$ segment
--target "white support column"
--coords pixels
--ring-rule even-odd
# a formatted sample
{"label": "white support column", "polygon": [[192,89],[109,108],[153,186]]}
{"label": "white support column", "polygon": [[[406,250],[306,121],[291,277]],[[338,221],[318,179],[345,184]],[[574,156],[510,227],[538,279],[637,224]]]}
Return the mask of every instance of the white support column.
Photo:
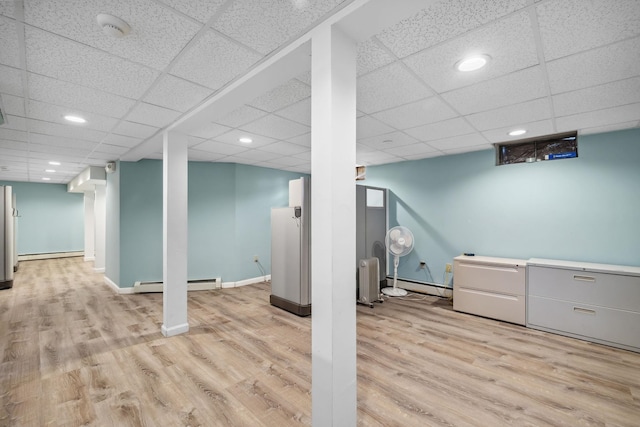
{"label": "white support column", "polygon": [[337,28],[327,27],[317,30],[312,39],[312,152],[311,156],[312,266],[312,422],[314,426],[355,426],[357,419],[356,338],[355,227],[356,100],[356,44]]}
{"label": "white support column", "polygon": [[106,185],[95,185],[95,191],[94,215],[95,221],[95,238],[94,242],[95,248],[94,271],[99,272],[105,272],[106,246]]}
{"label": "white support column", "polygon": [[95,261],[95,211],[94,207],[95,203],[95,191],[85,191],[84,194],[84,262]]}
{"label": "white support column", "polygon": [[187,332],[189,328],[187,313],[187,269],[188,209],[187,205],[188,175],[187,135],[173,132],[165,132],[163,136],[163,324],[161,328],[162,334],[167,337]]}

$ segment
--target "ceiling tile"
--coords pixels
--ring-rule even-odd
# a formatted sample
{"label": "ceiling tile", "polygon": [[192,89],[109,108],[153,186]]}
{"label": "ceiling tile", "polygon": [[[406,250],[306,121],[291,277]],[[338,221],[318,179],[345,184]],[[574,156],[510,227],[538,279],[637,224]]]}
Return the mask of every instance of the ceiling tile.
{"label": "ceiling tile", "polygon": [[56,105],[73,108],[77,108],[83,111],[95,113],[110,117],[121,118],[134,106],[135,102],[134,100],[71,83],[66,82],[52,78],[31,73],[28,73],[29,89],[29,97],[32,99]]}
{"label": "ceiling tile", "polygon": [[218,154],[210,152],[193,149],[189,149],[188,154],[188,159],[191,161],[198,161],[213,162],[222,159],[228,155],[224,154]]}
{"label": "ceiling tile", "polygon": [[232,128],[215,123],[208,123],[197,129],[190,131],[190,135],[206,139],[214,138],[227,132]]}
{"label": "ceiling tile", "polygon": [[308,162],[303,159],[293,157],[283,156],[285,157],[280,157],[272,159],[268,161],[258,163],[258,165],[268,167],[277,168],[302,165],[308,163]]}
{"label": "ceiling tile", "polygon": [[305,134],[290,138],[287,139],[287,142],[289,142],[307,147],[311,147],[311,134],[310,132]]}
{"label": "ceiling tile", "polygon": [[598,126],[586,128],[580,131],[580,135],[584,135],[596,133],[602,133],[615,131],[627,129],[640,127],[639,121],[635,120],[630,122],[626,122],[601,126]]}
{"label": "ceiling tile", "polygon": [[412,155],[408,154],[402,156],[403,159],[410,160],[419,160],[429,158],[438,157],[444,155],[443,151],[435,150],[430,152],[425,153]]}
{"label": "ceiling tile", "polygon": [[208,22],[214,14],[220,10],[220,6],[227,1],[225,0],[162,0],[162,2],[183,13],[197,20],[202,23]]}
{"label": "ceiling tile", "polygon": [[5,94],[1,94],[1,100],[4,105],[3,111],[8,115],[18,116],[22,118],[25,117],[25,107],[24,98]]}
{"label": "ceiling tile", "polygon": [[357,108],[362,111],[368,114],[397,106],[420,99],[425,98],[432,93],[422,84],[408,71],[400,63],[395,63],[358,78],[357,85]]}
{"label": "ceiling tile", "polygon": [[[538,58],[532,25],[528,12],[521,12],[483,27],[473,32],[446,42],[405,59],[404,62],[420,76],[431,88],[440,93],[490,79],[538,64]],[[455,69],[456,63],[466,57],[480,54],[487,54],[492,58],[483,69],[473,72],[461,72]]]}
{"label": "ceiling tile", "polygon": [[401,21],[397,24],[379,34],[378,38],[397,56],[401,58],[430,47],[508,14],[526,6],[528,0],[496,0],[488,1],[466,0],[434,1],[426,8],[411,17]]}
{"label": "ceiling tile", "polygon": [[489,144],[481,144],[473,146],[457,148],[443,149],[442,151],[447,155],[458,154],[472,152],[477,151],[494,150],[493,146]]}
{"label": "ceiling tile", "polygon": [[260,135],[270,137],[275,139],[284,140],[306,133],[310,131],[309,127],[274,115],[270,115],[257,120],[242,127],[245,130]]}
{"label": "ceiling tile", "polygon": [[309,147],[283,141],[279,141],[274,143],[266,145],[260,148],[261,151],[265,151],[286,156],[297,154],[308,151]]}
{"label": "ceiling tile", "polygon": [[[216,141],[222,142],[226,144],[230,144],[235,145],[249,149],[260,147],[273,143],[275,139],[267,137],[243,130],[239,129],[235,129],[230,131],[215,138]],[[248,137],[252,139],[252,143],[243,143],[238,140],[243,137]]]}
{"label": "ceiling tile", "polygon": [[18,34],[15,22],[7,18],[0,16],[0,39],[2,42],[2,49],[0,49],[0,63],[6,65],[18,68],[20,68]]}
{"label": "ceiling tile", "polygon": [[311,173],[311,167],[310,163],[305,163],[300,165],[281,168],[281,169],[286,171],[304,173],[308,174]]}
{"label": "ceiling tile", "polygon": [[382,47],[381,47],[376,39],[372,38],[358,44],[357,49],[357,76],[365,74],[395,61],[397,59],[391,55]]}
{"label": "ceiling tile", "polygon": [[640,52],[640,37],[632,39],[556,60],[547,63],[547,68],[551,90],[553,94],[571,91],[640,75],[640,61],[637,54],[629,54],[633,52]]}
{"label": "ceiling tile", "polygon": [[447,150],[473,146],[480,145],[485,145],[489,142],[480,134],[476,133],[470,133],[472,134],[461,135],[448,138],[441,139],[433,141],[429,141],[429,145],[439,150]]}
{"label": "ceiling tile", "polygon": [[22,117],[18,116],[15,116],[7,114],[5,118],[5,122],[2,126],[3,128],[16,130],[23,131],[27,131],[27,123],[23,113]]}
{"label": "ceiling tile", "polygon": [[542,3],[536,6],[545,59],[548,61],[579,52],[640,35],[640,3],[636,0],[592,0],[588,1],[580,0],[563,0]]}
{"label": "ceiling tile", "polygon": [[424,143],[414,143],[416,144],[407,145],[395,148],[383,150],[389,152],[394,155],[405,158],[410,157],[421,156],[428,153],[433,153],[437,151],[432,147]]}
{"label": "ceiling tile", "polygon": [[3,1],[1,2],[0,3],[0,15],[9,17],[13,18],[15,15],[14,1]]}
{"label": "ceiling tile", "polygon": [[164,75],[144,98],[145,102],[175,110],[182,112],[186,112],[200,103],[207,97],[212,94],[211,90],[188,81],[169,75]]}
{"label": "ceiling tile", "polygon": [[296,79],[310,86],[311,84],[311,72],[310,70],[296,77]]}
{"label": "ceiling tile", "polygon": [[83,158],[90,154],[91,150],[98,144],[91,142],[87,142],[85,148],[76,147],[70,148],[66,147],[54,146],[47,144],[39,144],[29,143],[29,149],[31,153],[35,152],[44,154],[49,155],[54,155],[58,157],[63,156],[72,156],[75,158]]}
{"label": "ceiling tile", "polygon": [[98,142],[102,140],[107,134],[106,132],[86,128],[81,125],[67,125],[30,119],[27,119],[27,125],[31,134],[40,134],[87,141]]}
{"label": "ceiling tile", "polygon": [[189,47],[171,70],[172,74],[200,84],[212,89],[217,89],[248,70],[251,66],[259,60],[261,56],[231,41],[212,31],[207,31],[194,45]]}
{"label": "ceiling tile", "polygon": [[243,105],[237,109],[227,114],[223,117],[215,120],[216,122],[229,127],[234,128],[239,127],[243,125],[258,119],[267,115],[268,113],[264,111],[258,109],[247,105]]}
{"label": "ceiling tile", "polygon": [[[25,1],[25,22],[32,25],[112,54],[159,70],[164,69],[198,31],[201,26],[150,0],[111,0],[107,2],[100,0],[65,0],[64,6],[55,1],[39,0]],[[104,35],[95,18],[101,13],[112,14],[122,19],[130,25],[132,31],[127,36],[117,39]]]}
{"label": "ceiling tile", "polygon": [[243,152],[232,155],[237,159],[241,159],[243,160],[257,163],[258,162],[267,161],[281,157],[279,156],[281,155],[273,153],[260,150],[248,150]]}
{"label": "ceiling tile", "polygon": [[0,130],[0,140],[17,141],[24,142],[28,142],[28,137],[25,131],[14,130],[3,127]]}
{"label": "ceiling tile", "polygon": [[55,136],[38,133],[30,133],[30,143],[46,145],[54,147],[76,148],[83,149],[91,149],[96,145],[96,141],[90,141],[79,139],[74,139],[62,136]]}
{"label": "ceiling tile", "polygon": [[30,27],[25,28],[27,60],[27,67],[28,71],[49,76],[58,79],[127,97],[137,98],[141,96],[158,76],[158,72],[149,68],[142,66],[88,46]]}
{"label": "ceiling tile", "polygon": [[10,94],[16,96],[23,96],[22,74],[20,70],[15,68],[7,67],[9,66],[0,65],[0,76],[3,76],[0,80],[0,93],[5,94]]}
{"label": "ceiling tile", "polygon": [[309,126],[311,126],[311,98],[307,98],[280,110],[275,114],[281,117]]}
{"label": "ceiling tile", "polygon": [[28,116],[33,119],[57,123],[69,126],[76,126],[75,124],[71,124],[63,118],[66,115],[71,114],[80,116],[88,121],[81,125],[83,128],[92,129],[108,132],[116,125],[117,119],[112,118],[65,107],[58,106],[32,100],[28,100],[27,106]]}
{"label": "ceiling tile", "polygon": [[465,116],[469,123],[478,130],[483,131],[491,129],[502,128],[551,118],[551,112],[549,99],[545,97],[523,103],[506,106],[492,110]]}
{"label": "ceiling tile", "polygon": [[363,116],[356,119],[356,135],[357,139],[362,139],[387,133],[389,133],[396,130],[384,123],[370,116]]}
{"label": "ceiling tile", "polygon": [[311,87],[305,84],[296,79],[291,79],[290,81],[260,96],[248,103],[249,105],[269,112],[273,112],[311,96]]}
{"label": "ceiling tile", "polygon": [[91,154],[92,156],[96,153],[101,153],[113,155],[114,159],[117,159],[121,155],[129,151],[129,148],[121,146],[102,143],[95,147],[94,151],[95,152]]}
{"label": "ceiling tile", "polygon": [[200,144],[193,146],[192,148],[197,150],[226,155],[231,155],[239,153],[248,150],[248,147],[240,146],[236,144],[227,144],[222,142],[214,141],[205,141]]}
{"label": "ceiling tile", "polygon": [[287,1],[271,0],[263,0],[259,2],[252,0],[236,0],[229,6],[213,24],[214,28],[263,54],[267,54],[291,38],[300,34],[305,29],[344,0]]}
{"label": "ceiling tile", "polygon": [[608,108],[633,103],[640,103],[640,76],[635,78],[627,79],[575,91],[568,92],[553,96],[554,112],[559,116],[564,116]]}
{"label": "ceiling tile", "polygon": [[291,157],[294,157],[309,162],[311,161],[311,150],[305,152],[292,155]]}
{"label": "ceiling tile", "polygon": [[114,134],[127,136],[141,139],[145,139],[151,136],[156,133],[160,129],[157,127],[155,127],[127,121],[121,121],[112,131]]}
{"label": "ceiling tile", "polygon": [[556,118],[556,124],[559,132],[570,131],[583,128],[587,128],[611,125],[618,123],[637,121],[640,117],[640,103],[633,104],[584,113]]}
{"label": "ceiling tile", "polygon": [[443,121],[429,124],[406,130],[404,131],[418,140],[423,142],[461,135],[467,134],[475,131],[463,118],[453,118]]}
{"label": "ceiling tile", "polygon": [[381,151],[373,151],[375,152],[356,153],[356,163],[364,166],[372,165],[390,163],[401,161],[405,160],[404,159],[389,153]]}
{"label": "ceiling tile", "polygon": [[253,165],[260,162],[260,160],[241,157],[235,156],[228,156],[220,160],[223,162],[227,163],[231,163]]}
{"label": "ceiling tile", "polygon": [[513,104],[527,101],[543,97],[547,95],[546,85],[541,68],[536,66],[487,81],[479,83],[443,94],[442,97],[459,112],[464,115],[485,111]]}
{"label": "ceiling tile", "polygon": [[139,103],[127,117],[127,120],[133,122],[140,123],[161,128],[169,124],[177,118],[180,114],[179,112],[145,103]]}
{"label": "ceiling tile", "polygon": [[106,144],[123,147],[132,148],[141,143],[143,139],[139,138],[113,134],[109,134],[102,142]]}
{"label": "ceiling tile", "polygon": [[379,112],[372,115],[375,118],[398,129],[406,129],[451,118],[457,116],[456,112],[438,97],[432,97],[391,109]]}
{"label": "ceiling tile", "polygon": [[363,145],[380,150],[387,150],[406,145],[416,144],[418,140],[402,132],[392,132],[392,133],[380,135],[363,139],[357,141],[359,145]]}
{"label": "ceiling tile", "polygon": [[556,133],[552,120],[548,119],[547,120],[531,121],[522,126],[527,130],[527,134],[517,137],[509,136],[508,133],[514,129],[514,126],[509,126],[482,132],[482,135],[489,141],[493,143],[513,142],[525,138],[523,139],[548,135]]}

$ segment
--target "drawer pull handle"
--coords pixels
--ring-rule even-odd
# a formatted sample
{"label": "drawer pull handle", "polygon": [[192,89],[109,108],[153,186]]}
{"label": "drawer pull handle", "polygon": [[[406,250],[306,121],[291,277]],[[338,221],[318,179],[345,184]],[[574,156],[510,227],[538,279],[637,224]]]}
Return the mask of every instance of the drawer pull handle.
{"label": "drawer pull handle", "polygon": [[574,312],[583,314],[594,315],[596,314],[596,311],[591,309],[587,309],[579,307],[573,307]]}
{"label": "drawer pull handle", "polygon": [[574,280],[581,281],[590,282],[594,282],[596,281],[595,277],[582,275],[573,275]]}

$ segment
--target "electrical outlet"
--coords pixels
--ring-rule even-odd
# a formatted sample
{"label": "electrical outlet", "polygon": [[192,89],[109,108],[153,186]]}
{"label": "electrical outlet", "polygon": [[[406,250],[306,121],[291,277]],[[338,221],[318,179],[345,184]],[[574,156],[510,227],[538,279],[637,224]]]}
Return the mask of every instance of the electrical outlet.
{"label": "electrical outlet", "polygon": [[259,263],[259,260],[258,255],[254,255],[253,260],[253,261],[257,263],[258,261]]}
{"label": "electrical outlet", "polygon": [[421,260],[419,264],[421,269],[427,268],[426,267],[426,262]]}
{"label": "electrical outlet", "polygon": [[451,273],[452,271],[452,265],[449,263],[447,263],[445,267],[445,271],[448,273]]}

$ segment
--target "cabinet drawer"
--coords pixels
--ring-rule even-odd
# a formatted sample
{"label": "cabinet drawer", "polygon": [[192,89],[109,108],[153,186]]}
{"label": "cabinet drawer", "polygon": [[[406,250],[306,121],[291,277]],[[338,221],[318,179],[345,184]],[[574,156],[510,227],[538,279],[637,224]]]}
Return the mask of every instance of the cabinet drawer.
{"label": "cabinet drawer", "polygon": [[528,295],[551,298],[619,309],[640,312],[640,277],[587,271],[543,267],[539,266],[528,266]]}
{"label": "cabinet drawer", "polygon": [[562,301],[536,296],[528,296],[527,319],[527,326],[551,329],[560,334],[565,333],[582,337],[587,340],[600,340],[640,349],[640,331],[635,325],[640,325],[640,313],[566,301]]}
{"label": "cabinet drawer", "polygon": [[480,257],[474,257],[479,259],[454,259],[454,286],[458,286],[491,292],[512,295],[525,295],[526,287],[526,268],[524,260],[521,265],[509,263],[502,263],[494,261],[490,262],[480,262]]}
{"label": "cabinet drawer", "polygon": [[456,285],[453,294],[453,306],[454,310],[486,317],[522,325],[525,325],[525,295],[506,295],[466,288]]}

